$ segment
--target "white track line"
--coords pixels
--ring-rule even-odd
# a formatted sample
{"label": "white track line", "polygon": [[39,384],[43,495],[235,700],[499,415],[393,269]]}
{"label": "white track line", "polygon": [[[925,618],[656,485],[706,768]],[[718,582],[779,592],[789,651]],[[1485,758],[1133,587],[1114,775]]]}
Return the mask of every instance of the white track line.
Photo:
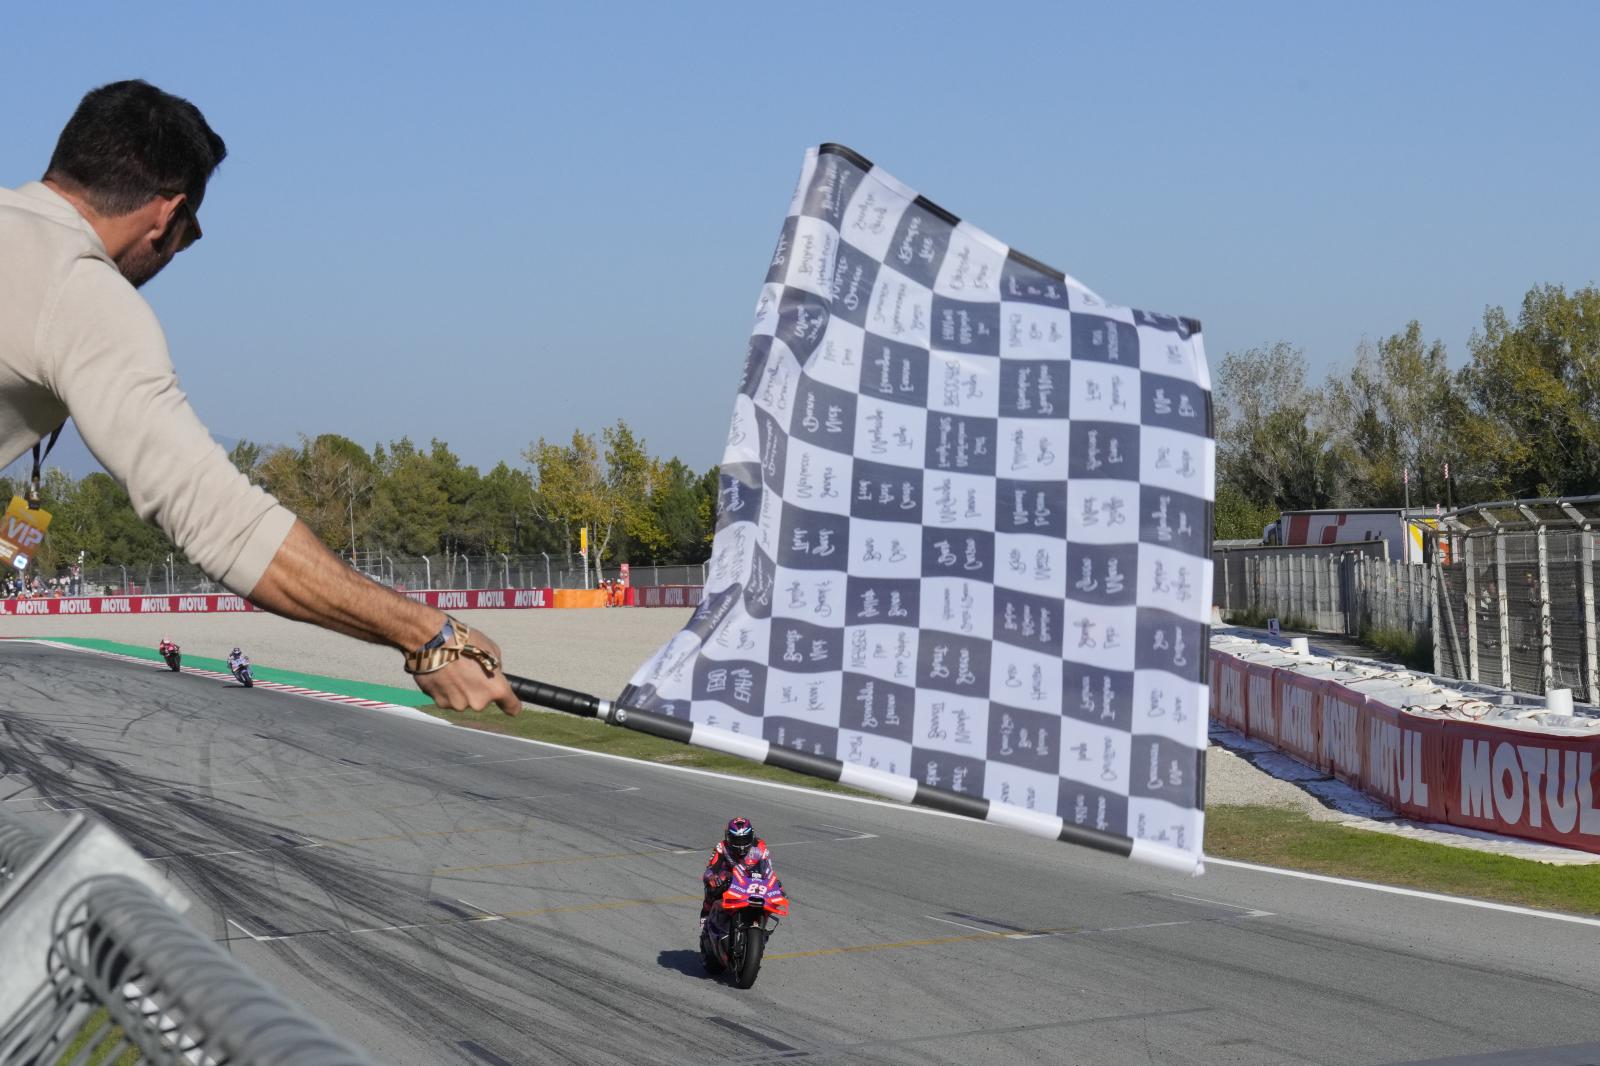
{"label": "white track line", "polygon": [[1506,913],[1596,927],[1600,927],[1600,919],[1474,899],[1427,891],[1387,885],[1218,858],[1207,855],[1207,863],[1245,870],[1368,890],[1376,892]]}
{"label": "white track line", "polygon": [[999,937],[1003,935],[1001,930],[987,929],[930,915],[924,915],[925,919],[970,930],[976,932]]}

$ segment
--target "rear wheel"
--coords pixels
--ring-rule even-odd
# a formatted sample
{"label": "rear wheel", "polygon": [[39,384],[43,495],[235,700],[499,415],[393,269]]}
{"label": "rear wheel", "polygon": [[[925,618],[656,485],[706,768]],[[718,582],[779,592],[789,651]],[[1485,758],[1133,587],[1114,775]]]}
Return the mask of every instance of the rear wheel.
{"label": "rear wheel", "polygon": [[702,932],[700,940],[700,950],[703,964],[707,972],[713,975],[720,974],[725,968],[710,943],[709,935]]}
{"label": "rear wheel", "polygon": [[177,652],[173,652],[167,658],[167,664],[172,672],[178,672],[181,664],[181,654]]}
{"label": "rear wheel", "polygon": [[748,989],[756,982],[762,958],[767,932],[759,926],[751,925],[744,932],[744,949],[742,957],[738,961],[738,967],[734,975],[736,986],[742,989]]}

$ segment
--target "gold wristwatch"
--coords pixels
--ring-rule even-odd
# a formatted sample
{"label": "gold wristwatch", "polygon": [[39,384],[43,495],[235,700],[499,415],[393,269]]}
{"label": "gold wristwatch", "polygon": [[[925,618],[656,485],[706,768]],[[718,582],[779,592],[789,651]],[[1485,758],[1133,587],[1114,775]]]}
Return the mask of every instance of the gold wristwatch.
{"label": "gold wristwatch", "polygon": [[405,655],[404,668],[410,674],[432,673],[463,657],[476,661],[483,669],[486,675],[492,677],[499,665],[497,657],[490,652],[471,643],[471,628],[448,614],[439,633],[419,649]]}

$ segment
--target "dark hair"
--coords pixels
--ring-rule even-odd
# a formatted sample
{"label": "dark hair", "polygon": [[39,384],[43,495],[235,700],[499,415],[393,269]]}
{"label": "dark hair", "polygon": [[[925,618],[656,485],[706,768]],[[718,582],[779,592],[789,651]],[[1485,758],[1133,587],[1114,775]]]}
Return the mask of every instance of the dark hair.
{"label": "dark hair", "polygon": [[198,208],[210,176],[226,156],[226,145],[192,103],[139,80],[126,80],[99,87],[87,93],[61,133],[45,176],[82,196],[96,210],[112,217],[133,212],[157,196],[186,192],[193,207]]}

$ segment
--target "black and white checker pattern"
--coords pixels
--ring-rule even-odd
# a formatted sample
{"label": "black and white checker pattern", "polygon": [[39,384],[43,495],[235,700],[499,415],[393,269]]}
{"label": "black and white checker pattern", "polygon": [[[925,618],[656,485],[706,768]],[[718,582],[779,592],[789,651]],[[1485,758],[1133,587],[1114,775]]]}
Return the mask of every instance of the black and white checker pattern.
{"label": "black and white checker pattern", "polygon": [[695,741],[757,757],[774,745],[842,764],[841,779],[892,792],[880,776],[990,801],[988,817],[1045,832],[1073,825],[1136,841],[1133,850],[1192,865],[1200,853],[1213,455],[1208,374],[1197,322],[1108,304],[1076,282],[1016,252],[935,205],[846,148],[829,144],[810,151],[760,297],[723,463],[718,523],[705,599],[688,626],[638,672],[621,703],[694,721]]}

